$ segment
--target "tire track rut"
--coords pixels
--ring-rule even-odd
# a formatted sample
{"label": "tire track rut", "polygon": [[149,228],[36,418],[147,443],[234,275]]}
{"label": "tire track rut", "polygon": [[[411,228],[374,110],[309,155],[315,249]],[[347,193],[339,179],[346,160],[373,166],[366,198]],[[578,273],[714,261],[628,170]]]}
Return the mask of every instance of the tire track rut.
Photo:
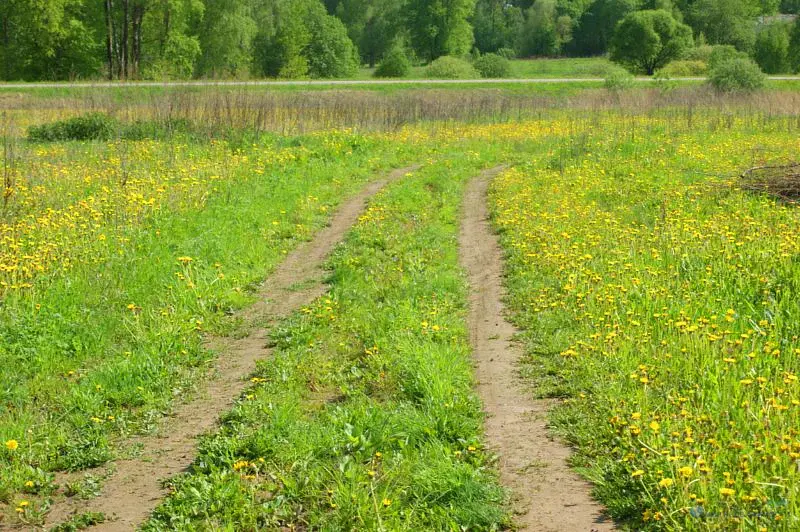
{"label": "tire track rut", "polygon": [[485,428],[488,445],[498,456],[501,483],[511,490],[516,523],[521,529],[539,532],[573,532],[614,530],[613,524],[603,513],[603,508],[590,497],[591,487],[566,465],[571,449],[548,436],[547,413],[553,401],[533,400],[521,385],[517,365],[522,352],[512,340],[516,330],[504,317],[502,277],[503,259],[498,239],[490,227],[487,194],[490,180],[506,167],[501,166],[485,171],[470,182],[465,191],[460,243],[461,264],[467,273],[470,286],[469,328],[476,368],[477,390],[483,402],[487,416]]}

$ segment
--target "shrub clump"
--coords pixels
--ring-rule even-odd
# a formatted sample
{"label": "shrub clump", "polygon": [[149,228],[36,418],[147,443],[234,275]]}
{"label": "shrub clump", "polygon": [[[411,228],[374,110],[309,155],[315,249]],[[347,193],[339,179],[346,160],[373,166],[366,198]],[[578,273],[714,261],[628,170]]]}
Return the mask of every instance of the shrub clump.
{"label": "shrub clump", "polygon": [[757,64],[748,58],[737,57],[714,65],[710,70],[709,78],[709,82],[717,91],[727,93],[752,93],[764,87],[766,77]]}
{"label": "shrub clump", "polygon": [[749,56],[747,53],[737,50],[733,45],[718,45],[713,46],[708,58],[707,62],[710,70],[714,70],[717,66],[734,59],[749,60]]}
{"label": "shrub clump", "polygon": [[93,113],[55,122],[33,126],[28,129],[28,140],[34,142],[85,141],[95,140],[104,141],[115,139],[137,140],[170,138],[175,135],[192,135],[196,133],[196,127],[187,119],[175,118],[167,120],[140,120],[132,122],[122,122],[108,115],[100,113]]}
{"label": "shrub clump", "polygon": [[442,56],[430,63],[426,69],[426,77],[436,79],[473,79],[478,77],[478,74],[474,67],[467,61],[451,56]]}
{"label": "shrub clump", "polygon": [[789,46],[790,48],[789,27],[785,24],[772,24],[760,30],[757,35],[753,57],[756,62],[765,73],[772,74],[787,73],[790,69]]}
{"label": "shrub clump", "polygon": [[482,56],[476,59],[473,64],[474,68],[483,78],[498,79],[511,77],[512,71],[511,62],[507,59],[497,54],[490,53]]}
{"label": "shrub clump", "polygon": [[516,58],[517,54],[515,50],[511,48],[507,47],[503,47],[494,52],[498,55],[506,59],[510,60]]}
{"label": "shrub clump", "polygon": [[400,46],[396,46],[387,52],[383,59],[375,71],[374,76],[381,78],[401,78],[407,76],[411,68],[411,64],[404,50]]}
{"label": "shrub clump", "polygon": [[658,73],[660,76],[669,78],[684,77],[694,77],[705,76],[708,71],[708,66],[706,62],[697,60],[678,60],[670,63],[663,68]]}
{"label": "shrub clump", "polygon": [[611,67],[608,71],[604,80],[604,85],[606,89],[616,92],[629,89],[635,84],[635,77],[626,69],[619,67]]}
{"label": "shrub clump", "polygon": [[28,140],[39,142],[66,141],[73,140],[79,141],[90,140],[110,140],[118,130],[119,124],[117,120],[108,115],[100,113],[92,113],[42,125],[31,126],[28,130]]}
{"label": "shrub clump", "polygon": [[683,53],[682,59],[688,61],[699,61],[708,64],[711,56],[716,46],[705,44],[691,48]]}

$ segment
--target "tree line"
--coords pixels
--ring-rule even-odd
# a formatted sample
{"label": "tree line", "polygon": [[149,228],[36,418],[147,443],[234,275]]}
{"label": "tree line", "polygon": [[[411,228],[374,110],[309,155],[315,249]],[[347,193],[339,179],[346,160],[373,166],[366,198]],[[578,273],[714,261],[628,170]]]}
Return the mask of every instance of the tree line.
{"label": "tree line", "polygon": [[692,42],[729,45],[754,57],[765,70],[800,68],[800,24],[778,14],[800,12],[800,0],[1,0],[0,5],[0,80],[132,79],[163,79],[257,77],[343,77],[352,75],[360,65],[374,66],[390,53],[401,51],[413,62],[426,63],[440,57],[496,53],[506,57],[557,56],[589,56],[605,54],[612,50],[615,33],[625,18],[642,11],[661,11],[654,24],[677,24],[677,32]]}

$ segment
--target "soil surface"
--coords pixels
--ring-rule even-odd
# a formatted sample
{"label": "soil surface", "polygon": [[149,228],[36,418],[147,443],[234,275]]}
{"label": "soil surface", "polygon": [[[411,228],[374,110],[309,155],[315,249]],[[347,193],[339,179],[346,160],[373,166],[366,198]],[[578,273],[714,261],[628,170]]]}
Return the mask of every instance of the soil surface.
{"label": "soil surface", "polygon": [[603,508],[590,496],[591,486],[570,469],[567,462],[571,449],[548,436],[547,414],[552,402],[533,399],[521,384],[517,365],[522,353],[520,347],[512,341],[516,329],[504,318],[502,277],[503,259],[498,240],[490,226],[487,202],[487,192],[490,180],[504,168],[498,167],[484,172],[469,183],[465,192],[464,213],[460,236],[461,262],[471,286],[469,324],[478,381],[477,390],[483,402],[487,416],[485,427],[488,445],[498,455],[501,483],[511,490],[515,522],[521,529],[539,532],[559,531],[572,532],[614,530],[613,522],[603,515]]}
{"label": "soil surface", "polygon": [[[195,457],[198,437],[215,429],[220,415],[228,411],[249,384],[248,378],[256,368],[256,362],[269,356],[269,326],[253,330],[242,339],[209,339],[209,343],[219,352],[212,378],[203,384],[197,399],[177,407],[169,418],[165,420],[156,435],[139,437],[130,442],[130,446],[138,446],[143,450],[136,458],[115,461],[114,469],[97,498],[87,501],[67,500],[55,503],[47,519],[47,529],[63,522],[75,514],[90,511],[104,513],[110,520],[92,529],[113,531],[133,530],[146,520],[167,493],[162,481],[189,469]],[[262,318],[271,323],[300,309],[325,293],[323,262],[363,212],[367,201],[389,183],[418,168],[416,166],[393,171],[387,177],[372,182],[338,208],[329,225],[317,233],[313,240],[292,251],[266,281],[259,293],[259,301],[244,313],[246,319]]]}

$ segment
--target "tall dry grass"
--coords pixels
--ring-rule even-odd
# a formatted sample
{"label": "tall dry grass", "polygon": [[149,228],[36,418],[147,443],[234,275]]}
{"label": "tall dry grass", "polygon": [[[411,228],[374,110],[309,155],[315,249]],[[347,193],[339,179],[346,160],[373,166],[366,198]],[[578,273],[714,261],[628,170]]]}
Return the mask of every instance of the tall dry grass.
{"label": "tall dry grass", "polygon": [[752,95],[721,95],[704,86],[678,87],[668,91],[653,87],[616,92],[599,89],[585,89],[573,94],[543,94],[522,93],[501,89],[427,89],[381,92],[362,90],[290,91],[271,92],[248,89],[178,88],[157,92],[138,90],[121,99],[119,92],[100,89],[87,90],[68,96],[38,96],[9,93],[0,95],[0,110],[14,115],[18,124],[27,125],[89,112],[105,112],[126,121],[151,120],[168,123],[183,119],[209,129],[230,128],[289,134],[296,134],[323,129],[348,128],[363,131],[390,131],[406,125],[424,122],[504,122],[545,117],[555,110],[574,111],[576,119],[611,111],[638,116],[667,113],[691,126],[697,112],[712,111],[719,117],[719,127],[726,127],[725,120],[746,120],[757,126],[760,121],[784,119],[788,128],[800,128],[800,92],[784,91],[767,91]]}

